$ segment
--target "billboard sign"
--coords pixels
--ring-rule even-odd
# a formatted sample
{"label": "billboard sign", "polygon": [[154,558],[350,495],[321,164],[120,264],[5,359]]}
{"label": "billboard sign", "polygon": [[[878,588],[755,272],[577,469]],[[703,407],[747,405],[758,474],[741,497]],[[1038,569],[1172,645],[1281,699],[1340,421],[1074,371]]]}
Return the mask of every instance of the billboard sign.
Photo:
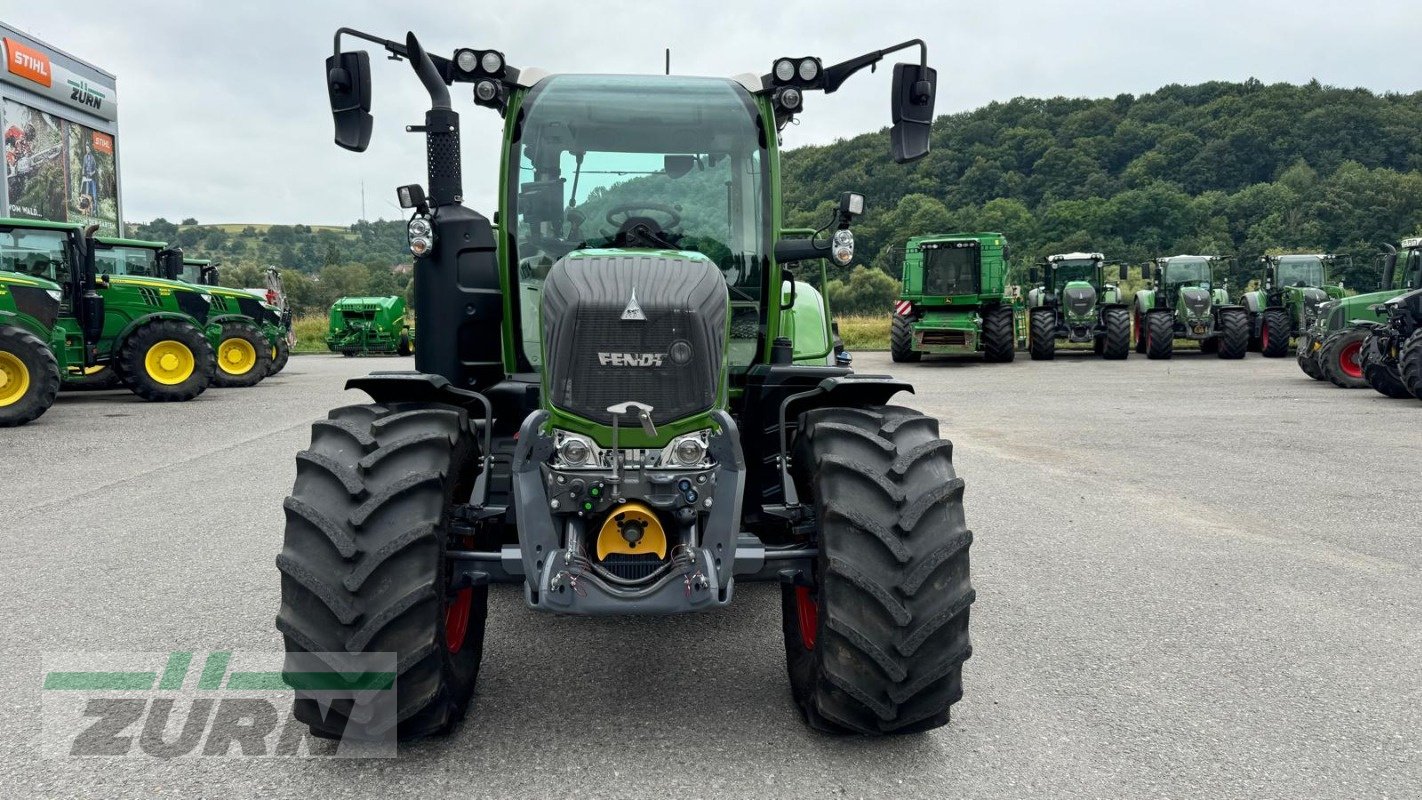
{"label": "billboard sign", "polygon": [[3,47],[5,69],[0,71],[0,79],[8,82],[67,106],[79,109],[108,121],[117,120],[116,93],[112,87],[98,84],[72,71],[41,50],[10,37],[2,37],[0,43]]}

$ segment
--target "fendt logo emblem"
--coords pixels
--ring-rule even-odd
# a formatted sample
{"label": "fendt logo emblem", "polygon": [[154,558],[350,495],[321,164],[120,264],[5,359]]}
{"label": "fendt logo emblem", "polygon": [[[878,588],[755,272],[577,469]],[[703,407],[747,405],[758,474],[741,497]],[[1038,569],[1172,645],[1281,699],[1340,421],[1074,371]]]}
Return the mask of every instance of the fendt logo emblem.
{"label": "fendt logo emblem", "polygon": [[645,321],[646,318],[637,300],[634,286],[629,300],[621,316],[622,321]]}
{"label": "fendt logo emblem", "polygon": [[47,87],[51,87],[52,81],[50,60],[46,54],[13,39],[7,37],[3,40],[7,56],[7,67],[11,73],[23,77]]}
{"label": "fendt logo emblem", "polygon": [[658,367],[663,366],[664,354],[656,353],[621,353],[599,352],[598,357],[600,365],[605,366],[632,367]]}

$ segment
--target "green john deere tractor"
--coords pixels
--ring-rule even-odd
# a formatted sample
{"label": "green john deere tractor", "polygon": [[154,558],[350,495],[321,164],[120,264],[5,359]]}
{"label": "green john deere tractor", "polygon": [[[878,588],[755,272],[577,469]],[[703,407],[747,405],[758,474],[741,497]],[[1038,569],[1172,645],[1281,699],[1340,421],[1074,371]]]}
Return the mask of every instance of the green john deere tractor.
{"label": "green john deere tractor", "polygon": [[1338,258],[1330,254],[1265,255],[1260,261],[1265,270],[1260,289],[1243,293],[1239,303],[1247,310],[1250,320],[1250,350],[1272,358],[1288,355],[1291,338],[1303,335],[1314,322],[1323,303],[1341,298],[1345,295],[1341,283],[1328,285],[1328,273]]}
{"label": "green john deere tractor", "polygon": [[213,385],[226,388],[254,386],[268,376],[280,371],[289,356],[287,341],[287,323],[281,310],[249,291],[219,286],[220,275],[218,265],[211,260],[184,257],[181,262],[181,272],[167,276],[202,288],[213,297],[212,315],[208,321],[207,334],[216,351],[217,365]]}
{"label": "green john deere tractor", "polygon": [[1136,350],[1151,359],[1170,359],[1173,353],[1175,339],[1199,340],[1202,353],[1216,353],[1220,359],[1243,359],[1249,343],[1249,319],[1245,307],[1229,304],[1226,285],[1215,280],[1214,272],[1219,256],[1180,255],[1155,259],[1143,266],[1142,275],[1152,285],[1136,293],[1133,303],[1133,327],[1136,340]]}
{"label": "green john deere tractor", "polygon": [[925,355],[981,355],[986,362],[1003,363],[1012,361],[1024,335],[1021,303],[1006,291],[1008,245],[1001,233],[966,233],[912,237],[905,246],[902,270],[902,291],[891,322],[891,358],[896,362],[917,362]]}
{"label": "green john deere tractor", "polygon": [[1373,327],[1362,323],[1383,323],[1387,319],[1384,303],[1413,289],[1422,288],[1422,237],[1401,241],[1401,252],[1389,244],[1383,258],[1382,281],[1379,291],[1330,300],[1320,304],[1317,319],[1300,339],[1297,358],[1301,370],[1317,380],[1326,380],[1342,388],[1364,388],[1370,385],[1364,369],[1364,345]]}
{"label": "green john deere tractor", "polygon": [[59,284],[11,270],[28,266],[18,261],[25,255],[0,233],[0,427],[12,427],[28,423],[43,415],[54,403],[58,393],[66,350],[62,331],[55,335],[62,293]]}
{"label": "green john deere tractor", "polygon": [[177,281],[163,279],[160,259],[181,259],[180,251],[153,247],[157,243],[99,237],[72,224],[0,218],[0,245],[14,253],[12,271],[60,284],[62,296],[57,327],[63,334],[65,355],[62,386],[116,386],[121,383],[143,399],[154,401],[184,401],[198,396],[209,386],[214,368],[213,349],[202,334],[212,302],[204,291]]}
{"label": "green john deere tractor", "polygon": [[[1050,255],[1044,263],[1033,269],[1030,278],[1034,286],[1027,294],[1029,354],[1033,360],[1050,360],[1054,358],[1058,338],[1073,343],[1091,343],[1095,353],[1109,360],[1126,359],[1130,352],[1131,318],[1129,305],[1125,302],[1118,284],[1107,282],[1105,275],[1105,257],[1100,253],[1077,253]],[[1125,279],[1125,267],[1121,266],[1121,280]]]}
{"label": "green john deere tractor", "polygon": [[406,303],[402,296],[382,297],[343,297],[335,301],[330,309],[328,331],[326,341],[329,350],[350,357],[358,355],[383,354],[410,355],[412,351],[412,333],[406,318]]}
{"label": "green john deere tractor", "polygon": [[[863,209],[863,196],[846,193],[819,236],[786,236],[782,226],[779,135],[814,91],[835,92],[848,77],[900,48],[920,47],[920,62],[894,66],[892,144],[899,163],[927,153],[936,77],[918,40],[828,66],[816,58],[779,58],[764,77],[554,75],[509,66],[498,51],[459,49],[446,58],[428,55],[412,34],[400,43],[342,29],[326,69],[339,146],[362,151],[371,133],[368,54],[340,51],[340,37],[366,38],[413,65],[432,101],[425,120],[430,188],[400,187],[415,264],[415,307],[423,333],[414,372],[380,372],[348,382],[374,401],[338,409],[314,425],[311,447],[299,454],[279,566],[282,598],[277,620],[293,672],[316,650],[341,663],[365,651],[395,652],[400,737],[450,731],[470,702],[483,648],[489,583],[516,583],[533,609],[572,615],[668,614],[714,610],[731,602],[740,581],[778,581],[791,694],[809,725],[833,733],[898,734],[942,726],[960,695],[972,600],[961,481],[935,419],[888,402],[909,384],[800,358],[832,356],[831,315],[821,312],[815,331],[797,316],[793,275],[853,261],[851,222]],[[446,85],[472,83],[475,103],[505,115],[498,225],[460,204],[459,120]],[[360,730],[349,710],[297,692],[294,715],[327,737]],[[716,712],[719,701],[692,691],[667,710],[683,719]],[[801,335],[822,343],[822,353],[806,354]]]}

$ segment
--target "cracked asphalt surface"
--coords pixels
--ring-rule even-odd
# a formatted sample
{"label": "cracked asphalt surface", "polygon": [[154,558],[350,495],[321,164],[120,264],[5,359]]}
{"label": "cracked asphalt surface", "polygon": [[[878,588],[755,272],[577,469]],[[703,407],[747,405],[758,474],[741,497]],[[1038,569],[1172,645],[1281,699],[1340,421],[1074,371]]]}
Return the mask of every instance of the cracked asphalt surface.
{"label": "cracked asphalt surface", "polygon": [[70,651],[275,651],[281,507],[312,420],[361,396],[341,392],[344,377],[409,365],[406,359],[294,358],[286,373],[249,390],[212,390],[187,405],[149,405],[123,393],[66,394],[37,424],[0,432],[0,468],[8,492],[0,539],[7,589],[0,597],[0,687],[0,796],[9,797],[830,797],[1406,798],[1422,796],[1422,406],[1308,380],[1290,359],[1228,362],[1186,353],[1169,362],[1108,363],[1077,354],[1046,363],[892,365],[885,354],[860,354],[859,372],[892,372],[919,387],[901,401],[939,417],[967,486],[966,509],[974,543],[973,654],[951,725],[930,734],[882,740],[833,740],[804,730],[792,706],[785,677],[776,586],[745,584],[724,613],[676,618],[567,619],[532,613],[513,586],[494,589],[480,687],[469,719],[450,738],[405,746],[396,760],[205,758],[45,758],[40,748],[41,654]]}

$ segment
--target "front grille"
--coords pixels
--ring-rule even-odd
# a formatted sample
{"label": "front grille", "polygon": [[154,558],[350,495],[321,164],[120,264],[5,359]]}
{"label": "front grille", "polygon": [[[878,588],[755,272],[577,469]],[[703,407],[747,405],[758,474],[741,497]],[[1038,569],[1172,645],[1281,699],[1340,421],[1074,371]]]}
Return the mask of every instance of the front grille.
{"label": "front grille", "polygon": [[929,330],[922,333],[922,346],[967,346],[971,340],[968,332],[955,330]]}
{"label": "front grille", "polygon": [[655,554],[641,555],[611,554],[599,564],[609,572],[621,579],[631,581],[643,580],[651,576],[664,562]]}

